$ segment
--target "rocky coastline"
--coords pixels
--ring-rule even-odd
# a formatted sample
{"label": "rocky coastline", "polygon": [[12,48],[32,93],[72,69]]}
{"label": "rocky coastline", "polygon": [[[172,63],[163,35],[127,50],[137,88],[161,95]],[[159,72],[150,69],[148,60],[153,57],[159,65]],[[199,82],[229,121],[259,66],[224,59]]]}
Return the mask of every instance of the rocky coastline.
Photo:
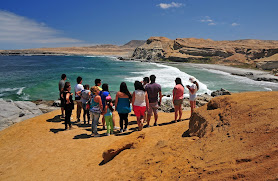
{"label": "rocky coastline", "polygon": [[[46,113],[59,109],[60,105],[60,100],[50,101],[41,100],[31,101],[18,101],[6,100],[0,99],[0,131],[14,124]],[[213,97],[223,95],[230,95],[231,93],[224,89],[223,89],[212,92],[212,95],[205,94],[197,96],[196,107],[200,107],[208,103]],[[171,95],[163,95],[163,100],[160,107],[159,106],[159,111],[169,113],[174,112],[174,108]],[[184,98],[183,105],[183,110],[190,110],[189,98]]]}
{"label": "rocky coastline", "polygon": [[40,100],[34,101],[18,101],[6,100],[0,99],[0,131],[16,123],[35,117],[58,109],[57,101],[44,101]]}

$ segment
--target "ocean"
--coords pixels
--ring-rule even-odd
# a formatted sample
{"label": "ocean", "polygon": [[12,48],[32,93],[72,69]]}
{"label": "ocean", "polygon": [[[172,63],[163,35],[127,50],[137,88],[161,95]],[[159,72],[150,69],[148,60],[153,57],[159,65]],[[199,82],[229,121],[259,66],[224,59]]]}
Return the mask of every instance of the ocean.
{"label": "ocean", "polygon": [[[0,98],[7,100],[57,100],[59,96],[58,85],[61,74],[65,73],[67,76],[67,81],[71,82],[72,88],[76,83],[76,78],[80,75],[83,79],[83,85],[88,84],[93,87],[95,78],[100,78],[103,83],[108,83],[111,95],[114,97],[119,88],[121,82],[126,82],[131,93],[135,90],[133,84],[135,80],[141,81],[145,76],[156,75],[157,79],[156,82],[161,85],[163,94],[170,94],[175,84],[174,79],[179,76],[185,86],[191,84],[188,80],[190,76],[194,76],[199,80],[200,86],[199,94],[210,93],[221,88],[224,88],[232,92],[257,91],[278,91],[278,83],[254,81],[245,77],[234,76],[224,72],[200,68],[193,67],[186,64],[163,64],[117,60],[115,57],[95,56],[0,56]],[[185,94],[187,97],[188,93],[186,90]]]}

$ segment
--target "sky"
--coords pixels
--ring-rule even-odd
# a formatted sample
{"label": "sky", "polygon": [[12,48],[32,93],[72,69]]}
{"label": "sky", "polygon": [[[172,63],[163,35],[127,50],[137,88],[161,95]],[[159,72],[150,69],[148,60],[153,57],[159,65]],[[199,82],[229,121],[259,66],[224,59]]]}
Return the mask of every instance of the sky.
{"label": "sky", "polygon": [[54,47],[90,46],[98,44],[111,44],[122,45],[132,40],[146,40],[150,37],[155,36],[163,36],[171,39],[182,38],[200,38],[218,40],[254,39],[269,40],[278,40],[278,0],[169,0],[82,0],[78,1],[68,0],[11,0],[7,1],[3,0],[0,4],[0,49],[4,50],[9,49],[24,49],[31,48]]}

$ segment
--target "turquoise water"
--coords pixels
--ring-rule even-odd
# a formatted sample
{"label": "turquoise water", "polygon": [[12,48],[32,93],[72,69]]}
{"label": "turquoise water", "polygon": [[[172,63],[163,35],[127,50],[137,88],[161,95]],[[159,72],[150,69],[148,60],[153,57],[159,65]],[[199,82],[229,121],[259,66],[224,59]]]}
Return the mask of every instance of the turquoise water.
{"label": "turquoise water", "polygon": [[53,100],[58,99],[58,83],[63,72],[67,75],[67,81],[71,82],[71,85],[75,86],[77,76],[81,76],[84,84],[94,85],[94,80],[99,77],[103,83],[108,83],[113,98],[119,89],[119,86],[122,81],[126,82],[130,91],[134,90],[133,84],[135,80],[141,81],[144,77],[153,74],[157,75],[157,83],[161,84],[163,93],[170,94],[174,86],[174,81],[176,77],[181,77],[184,84],[189,84],[188,79],[191,74],[200,80],[200,88],[199,93],[209,93],[220,88],[225,88],[233,92],[252,91],[261,91],[278,90],[278,84],[263,82],[258,82],[242,77],[234,76],[221,72],[217,72],[209,70],[195,68],[185,65],[173,65],[138,62],[127,62],[119,61],[113,57],[100,57],[68,56],[0,56],[0,98],[16,100]]}

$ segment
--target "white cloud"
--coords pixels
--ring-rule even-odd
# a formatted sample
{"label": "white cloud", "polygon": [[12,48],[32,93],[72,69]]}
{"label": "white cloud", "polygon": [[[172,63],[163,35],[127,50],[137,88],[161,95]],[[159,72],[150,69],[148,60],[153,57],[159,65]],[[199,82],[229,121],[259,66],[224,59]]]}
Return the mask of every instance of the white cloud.
{"label": "white cloud", "polygon": [[0,10],[0,43],[17,44],[36,44],[39,46],[47,46],[47,44],[68,44],[81,43],[81,40],[71,38],[63,37],[59,31],[49,27],[43,23],[39,23],[26,17],[20,16],[10,12]]}
{"label": "white cloud", "polygon": [[185,5],[181,3],[177,3],[173,2],[168,4],[164,3],[161,3],[156,6],[158,6],[163,9],[174,8],[178,8],[183,6]]}
{"label": "white cloud", "polygon": [[215,25],[217,24],[213,21],[215,20],[212,20],[209,16],[205,16],[204,18],[200,20],[200,22],[205,23],[206,23],[211,26],[214,25]]}
{"label": "white cloud", "polygon": [[231,26],[239,26],[241,24],[236,23],[232,23]]}
{"label": "white cloud", "polygon": [[212,22],[207,25],[213,26],[211,25],[216,25],[216,23]]}

